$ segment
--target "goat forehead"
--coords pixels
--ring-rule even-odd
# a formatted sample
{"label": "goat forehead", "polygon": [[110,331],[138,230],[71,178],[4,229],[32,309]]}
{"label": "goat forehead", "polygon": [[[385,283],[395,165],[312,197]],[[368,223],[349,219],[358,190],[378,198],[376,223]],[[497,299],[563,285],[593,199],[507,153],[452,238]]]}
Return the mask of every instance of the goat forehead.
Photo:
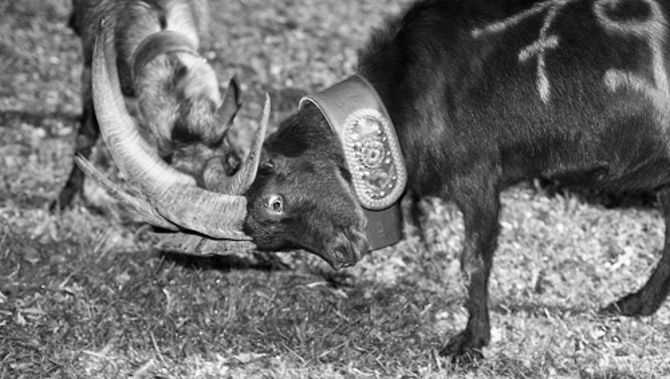
{"label": "goat forehead", "polygon": [[316,200],[318,212],[327,217],[333,222],[340,224],[342,226],[347,226],[352,223],[363,217],[362,211],[358,205],[357,199],[350,184],[342,176],[338,170],[334,170],[329,178],[331,180],[320,182],[318,186],[314,186],[312,197]]}
{"label": "goat forehead", "polygon": [[300,206],[296,213],[296,218],[299,219],[298,226],[295,231],[306,238],[311,238],[316,237],[324,242],[332,240],[337,235],[342,234],[351,229],[359,225],[358,219],[352,212],[352,208],[345,206],[335,206],[331,201],[322,201],[318,203],[312,203],[311,206]]}
{"label": "goat forehead", "polygon": [[343,179],[337,170],[333,169],[326,171],[319,171],[306,175],[293,177],[291,182],[293,189],[310,194],[323,200],[328,200],[337,199],[340,201],[347,201],[353,198],[353,194],[348,183]]}

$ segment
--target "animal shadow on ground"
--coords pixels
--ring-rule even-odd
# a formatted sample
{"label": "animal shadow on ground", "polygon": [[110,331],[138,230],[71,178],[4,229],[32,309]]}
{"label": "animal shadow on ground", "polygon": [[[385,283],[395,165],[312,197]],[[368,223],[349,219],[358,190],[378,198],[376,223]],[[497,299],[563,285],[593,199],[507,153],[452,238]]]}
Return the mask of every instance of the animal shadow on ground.
{"label": "animal shadow on ground", "polygon": [[243,252],[224,255],[198,256],[166,251],[157,251],[158,256],[167,261],[191,270],[214,270],[222,272],[243,271],[247,270],[268,272],[291,271],[296,271],[322,278],[331,288],[350,288],[356,279],[351,273],[333,270],[321,264],[314,265],[303,261],[304,255],[300,255],[297,259],[292,256],[279,257],[281,253],[258,251]]}
{"label": "animal shadow on ground", "polygon": [[157,253],[166,261],[171,262],[189,269],[206,270],[213,270],[227,272],[242,270],[271,271],[283,271],[291,268],[273,253],[253,252],[246,254],[237,254],[206,256],[197,256],[165,251]]}

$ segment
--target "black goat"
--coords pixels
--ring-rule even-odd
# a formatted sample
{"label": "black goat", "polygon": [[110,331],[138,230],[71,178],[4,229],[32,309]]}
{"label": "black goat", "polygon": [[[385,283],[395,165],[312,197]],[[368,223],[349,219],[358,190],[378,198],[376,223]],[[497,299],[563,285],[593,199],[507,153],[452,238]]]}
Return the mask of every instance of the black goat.
{"label": "black goat", "polygon": [[[407,166],[409,190],[421,196],[438,196],[456,203],[464,216],[465,236],[461,264],[468,286],[468,321],[466,329],[446,343],[440,353],[461,358],[479,358],[490,337],[487,287],[499,230],[500,190],[529,178],[551,178],[578,187],[611,190],[657,190],[666,224],[670,216],[670,167],[669,2],[659,0],[421,0],[376,33],[360,55],[358,73],[374,87],[393,121]],[[244,230],[263,249],[304,248],[319,254],[336,267],[355,263],[367,248],[364,216],[352,188],[352,174],[345,161],[343,146],[319,108],[308,103],[280,125],[278,131],[265,142],[258,177],[247,193],[248,213]],[[666,232],[662,259],[644,288],[606,307],[603,311],[631,316],[650,315],[658,309],[670,290],[670,231]]]}

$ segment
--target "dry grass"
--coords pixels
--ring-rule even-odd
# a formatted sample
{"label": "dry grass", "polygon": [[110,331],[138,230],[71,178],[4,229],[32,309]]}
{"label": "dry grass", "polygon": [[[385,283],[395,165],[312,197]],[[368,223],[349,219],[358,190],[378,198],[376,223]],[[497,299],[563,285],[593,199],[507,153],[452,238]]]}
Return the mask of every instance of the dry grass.
{"label": "dry grass", "polygon": [[[573,195],[548,198],[530,188],[516,188],[505,193],[502,235],[491,284],[493,340],[485,351],[487,359],[477,370],[464,371],[435,355],[444,340],[466,324],[458,262],[462,231],[459,214],[452,206],[436,201],[423,204],[430,215],[425,226],[429,249],[425,248],[411,227],[407,241],[367,257],[355,268],[335,273],[318,260],[301,253],[280,255],[290,269],[274,269],[279,266],[253,255],[197,260],[153,252],[142,228],[106,206],[102,216],[79,204],[72,210],[53,216],[45,210],[66,178],[80,103],[78,97],[80,61],[78,41],[66,27],[69,4],[68,0],[0,2],[0,377],[290,377],[299,378],[450,377],[465,378],[494,377],[538,378],[542,377],[637,378],[670,376],[670,306],[665,304],[655,316],[638,319],[597,317],[595,309],[638,287],[646,280],[662,246],[662,221],[656,211],[645,209],[607,209],[578,201]],[[280,110],[287,111],[294,104],[289,87],[315,89],[334,82],[352,70],[356,51],[372,26],[407,1],[246,0],[217,3],[210,57],[222,79],[236,73],[243,83],[249,105],[243,116],[247,123],[258,112],[261,92],[273,90]],[[98,205],[105,205],[92,186],[86,190]]]}

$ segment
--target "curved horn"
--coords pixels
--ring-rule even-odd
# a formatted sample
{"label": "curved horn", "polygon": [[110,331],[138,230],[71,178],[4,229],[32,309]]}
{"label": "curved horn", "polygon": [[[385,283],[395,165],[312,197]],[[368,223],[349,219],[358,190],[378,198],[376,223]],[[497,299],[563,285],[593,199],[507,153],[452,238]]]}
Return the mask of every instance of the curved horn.
{"label": "curved horn", "polygon": [[112,30],[108,22],[102,21],[101,30],[95,42],[92,67],[92,77],[93,101],[102,136],[117,166],[127,175],[128,179],[140,187],[148,202],[159,215],[181,228],[197,232],[213,238],[222,238],[242,240],[250,240],[241,230],[246,213],[246,201],[245,197],[215,193],[196,187],[194,179],[168,166],[141,137],[125,107],[120,88],[116,67],[116,53],[114,49]]}
{"label": "curved horn", "polygon": [[217,111],[218,116],[220,121],[230,125],[234,119],[242,105],[240,98],[240,87],[236,77],[234,75],[229,81],[228,85],[222,99],[221,105]]}
{"label": "curved horn", "polygon": [[148,223],[172,231],[177,231],[178,229],[175,225],[166,220],[159,214],[153,208],[150,204],[143,200],[128,194],[119,187],[93,166],[94,165],[78,153],[74,158],[75,164],[88,176],[105,188],[110,195],[128,209],[132,213],[142,218]]}
{"label": "curved horn", "polygon": [[103,139],[119,169],[129,178],[143,177],[138,184],[142,185],[147,179],[164,185],[175,181],[187,184],[195,184],[195,180],[191,177],[169,167],[146,142],[141,136],[136,128],[133,120],[125,108],[125,102],[121,93],[116,64],[116,53],[114,47],[112,26],[104,19],[95,42],[92,66],[92,95],[96,117],[100,125],[101,133]]}
{"label": "curved horn", "polygon": [[265,101],[258,129],[255,133],[247,159],[242,163],[238,171],[234,176],[231,184],[233,193],[245,193],[255,179],[260,160],[261,152],[264,139],[268,126],[271,107],[271,102],[269,94],[265,94]]}
{"label": "curved horn", "polygon": [[242,194],[247,191],[255,179],[260,160],[261,152],[264,139],[268,126],[271,107],[270,95],[266,94],[265,101],[259,124],[257,129],[254,134],[249,152],[246,160],[242,162],[236,174],[232,177],[227,176],[220,160],[216,159],[209,162],[205,170],[205,179],[206,187],[218,192],[234,194]]}

